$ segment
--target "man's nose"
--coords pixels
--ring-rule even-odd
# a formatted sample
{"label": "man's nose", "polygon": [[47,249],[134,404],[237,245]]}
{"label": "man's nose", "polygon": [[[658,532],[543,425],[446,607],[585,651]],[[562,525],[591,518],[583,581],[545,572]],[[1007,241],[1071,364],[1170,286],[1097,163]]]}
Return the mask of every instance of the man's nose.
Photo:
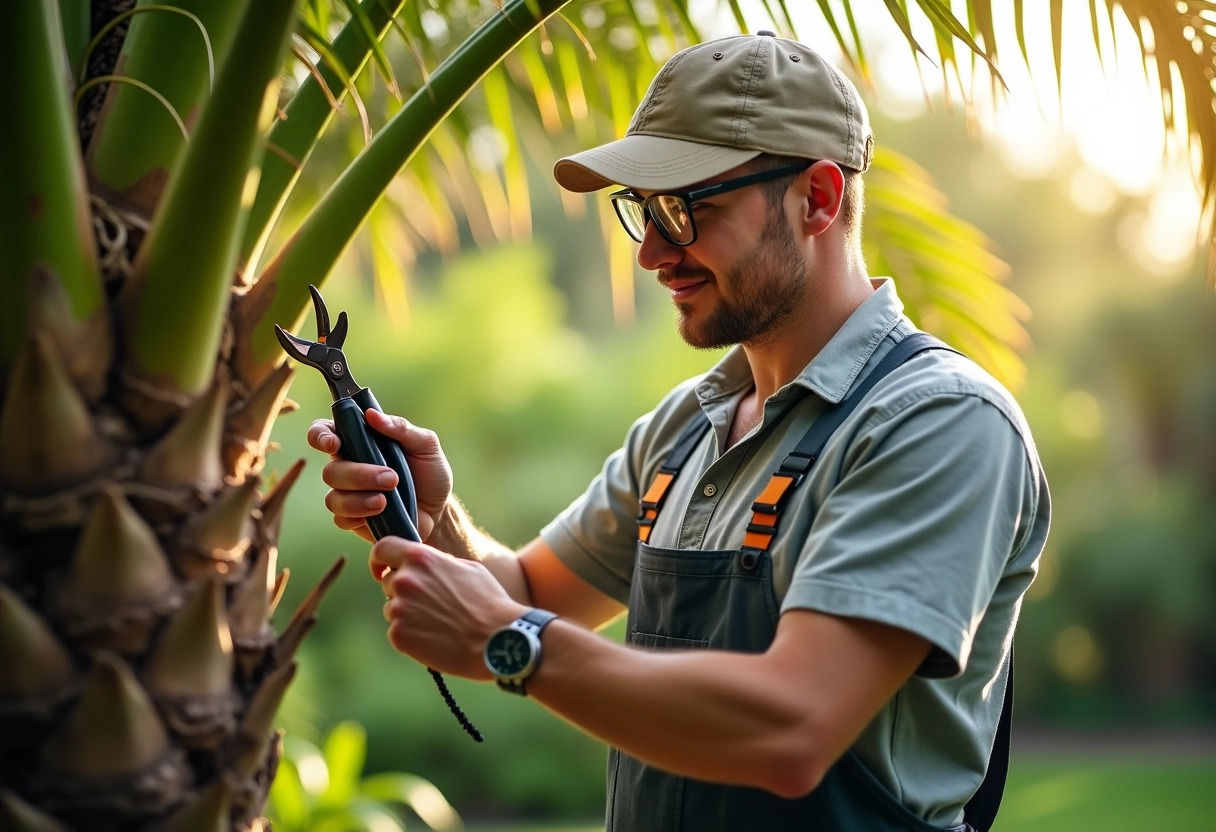
{"label": "man's nose", "polygon": [[656,271],[676,265],[684,258],[684,248],[671,243],[664,237],[658,229],[655,222],[647,218],[644,234],[638,250],[637,261],[642,268],[649,271]]}

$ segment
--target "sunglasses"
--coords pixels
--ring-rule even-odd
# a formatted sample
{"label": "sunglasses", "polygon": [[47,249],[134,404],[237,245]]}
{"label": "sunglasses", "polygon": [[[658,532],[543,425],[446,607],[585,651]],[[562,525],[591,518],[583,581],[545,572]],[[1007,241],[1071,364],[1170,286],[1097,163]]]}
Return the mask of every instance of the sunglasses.
{"label": "sunglasses", "polygon": [[803,171],[814,162],[806,162],[775,168],[731,179],[693,191],[655,194],[643,198],[627,189],[612,193],[609,198],[622,225],[631,238],[637,242],[642,242],[647,222],[653,221],[661,235],[673,245],[684,246],[692,244],[698,238],[691,205],[699,200],[764,182],[778,179]]}

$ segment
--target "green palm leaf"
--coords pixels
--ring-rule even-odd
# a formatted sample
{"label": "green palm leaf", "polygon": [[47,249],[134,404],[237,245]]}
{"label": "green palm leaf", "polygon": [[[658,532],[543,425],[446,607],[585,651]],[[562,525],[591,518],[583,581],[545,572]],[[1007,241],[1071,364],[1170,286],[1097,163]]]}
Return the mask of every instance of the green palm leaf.
{"label": "green palm leaf", "polygon": [[[1203,206],[1212,222],[1208,230],[1209,247],[1216,242],[1216,120],[1213,116],[1216,100],[1216,1],[1200,0],[1090,0],[1089,10],[1094,52],[1101,60],[1110,58],[1102,53],[1100,26],[1103,22],[1113,30],[1116,18],[1124,17],[1137,37],[1146,78],[1159,89],[1162,121],[1168,131],[1183,131],[1189,151],[1197,158],[1197,178]],[[935,0],[916,0],[938,32],[958,38],[994,68],[996,61],[995,11],[1006,9],[1004,0],[968,0],[969,15],[966,30],[978,40],[963,37],[958,22],[946,18],[948,4]],[[1024,34],[1027,26],[1040,26],[1051,34],[1054,80],[1061,91],[1068,80],[1063,71],[1063,0],[1051,0],[1044,21],[1027,20],[1022,0],[1013,0],[1014,25],[1022,62],[1033,72]],[[886,0],[889,10],[912,46],[918,50],[900,0]],[[944,63],[955,63],[952,45],[939,39],[939,45]],[[1216,257],[1209,258],[1209,277],[1216,286]],[[845,0],[846,9],[855,4]]]}
{"label": "green palm leaf", "polygon": [[945,196],[937,190],[927,172],[905,157],[880,147],[867,178],[864,246],[867,262],[874,273],[894,275],[901,296],[917,325],[934,332],[972,356],[1004,383],[1016,390],[1023,380],[1025,368],[1017,352],[1029,343],[1020,322],[1029,315],[1024,303],[1001,284],[1009,268],[990,252],[990,243],[978,229],[949,214]]}

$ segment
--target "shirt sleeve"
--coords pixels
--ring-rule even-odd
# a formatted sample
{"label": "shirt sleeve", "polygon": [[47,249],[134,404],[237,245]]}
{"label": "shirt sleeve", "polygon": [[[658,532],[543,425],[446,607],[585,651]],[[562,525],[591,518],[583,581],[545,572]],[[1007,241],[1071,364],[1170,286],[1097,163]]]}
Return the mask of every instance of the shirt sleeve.
{"label": "shirt sleeve", "polygon": [[840,479],[826,495],[800,556],[781,610],[801,608],[878,621],[922,635],[934,647],[917,674],[930,677],[956,676],[965,668],[978,626],[1022,532],[1021,518],[1032,514],[1033,479],[1027,450],[1020,433],[1001,410],[978,394],[922,392],[869,415],[854,433],[842,458]]}
{"label": "shirt sleeve", "polygon": [[540,535],[561,561],[585,581],[622,604],[628,603],[638,538],[637,525],[641,495],[656,470],[678,439],[680,432],[700,408],[692,388],[698,379],[693,378],[674,388],[655,409],[636,420],[627,433],[624,445],[608,457],[600,472],[579,497],[541,531]]}
{"label": "shirt sleeve", "polygon": [[636,519],[640,497],[627,460],[626,448],[621,448],[608,457],[600,472],[579,497],[541,531],[541,537],[563,563],[595,588],[623,604],[627,604],[637,536]]}

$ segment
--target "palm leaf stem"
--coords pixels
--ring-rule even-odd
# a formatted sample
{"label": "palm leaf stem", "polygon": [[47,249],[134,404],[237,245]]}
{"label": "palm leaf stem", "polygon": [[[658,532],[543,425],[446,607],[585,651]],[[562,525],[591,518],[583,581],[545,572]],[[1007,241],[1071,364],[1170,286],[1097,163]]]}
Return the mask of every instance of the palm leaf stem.
{"label": "palm leaf stem", "polygon": [[[332,119],[335,111],[326,94],[326,86],[340,103],[348,88],[333,66],[323,65],[319,67],[321,78],[311,76],[303,83],[285,108],[286,118],[275,122],[267,141],[288,158],[273,154],[265,158],[261,177],[242,240],[238,265],[242,271],[255,272],[263,250],[286,201],[319,138]],[[333,41],[331,52],[349,78],[356,78],[368,62],[372,50],[363,23],[353,17]],[[365,14],[363,19],[372,29],[377,39],[383,38],[394,18],[405,5],[405,0],[364,0]]]}
{"label": "palm leaf stem", "polygon": [[442,63],[431,77],[429,85],[415,92],[322,198],[306,220],[258,281],[274,284],[266,313],[260,316],[248,338],[239,345],[247,348],[257,378],[279,361],[281,350],[272,330],[275,322],[296,330],[308,303],[307,285],[321,284],[359,227],[392,180],[438,126],[492,68],[534,30],[570,0],[514,0],[497,13]]}
{"label": "palm leaf stem", "polygon": [[247,205],[250,176],[256,176],[262,149],[261,138],[275,107],[278,77],[290,35],[295,0],[263,0],[246,7],[227,58],[222,63],[213,92],[145,240],[123,302],[124,332],[127,338],[126,371],[162,389],[192,397],[202,392],[211,382]]}
{"label": "palm leaf stem", "polygon": [[[119,61],[118,72],[159,93],[187,126],[192,125],[212,89],[212,62],[222,62],[234,30],[240,5],[222,0],[179,0],[172,4],[142,4],[149,12],[132,17]],[[86,168],[93,186],[107,199],[150,219],[182,155],[186,143],[176,122],[154,98],[129,85],[112,84],[86,151]]]}
{"label": "palm leaf stem", "polygon": [[28,288],[38,274],[48,275],[58,282],[77,321],[85,321],[102,303],[101,281],[95,257],[83,172],[65,78],[67,64],[56,0],[30,0],[3,4],[0,21],[11,42],[0,53],[0,78],[8,79],[0,87],[0,109],[18,125],[0,131],[0,235],[0,351],[0,373],[10,363],[27,339]]}

